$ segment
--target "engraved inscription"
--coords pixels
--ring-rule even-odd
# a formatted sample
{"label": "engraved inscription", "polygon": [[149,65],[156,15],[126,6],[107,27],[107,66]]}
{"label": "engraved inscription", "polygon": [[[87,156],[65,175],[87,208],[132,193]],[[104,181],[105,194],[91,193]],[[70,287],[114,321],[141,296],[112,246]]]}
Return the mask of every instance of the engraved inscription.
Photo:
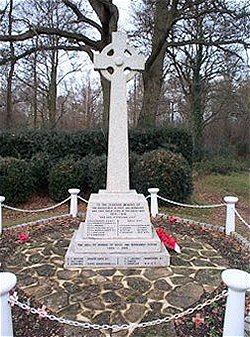
{"label": "engraved inscription", "polygon": [[161,254],[148,256],[147,257],[141,256],[137,256],[133,254],[129,255],[119,255],[119,254],[115,257],[110,255],[102,256],[99,255],[91,257],[87,256],[77,257],[67,257],[67,265],[70,267],[79,267],[86,266],[99,267],[117,266],[132,267],[151,266],[164,265],[169,262],[169,258],[166,254],[159,253]]}
{"label": "engraved inscription", "polygon": [[120,242],[114,240],[110,240],[103,242],[95,242],[97,241],[91,242],[93,240],[81,240],[76,242],[76,247],[77,251],[82,252],[91,252],[89,253],[98,252],[108,253],[117,252],[147,252],[152,250],[156,252],[161,250],[161,244],[159,240],[147,239],[150,240],[145,242],[137,241],[133,242],[133,240],[125,242],[120,240]]}
{"label": "engraved inscription", "polygon": [[87,237],[92,238],[110,237],[117,238],[133,237],[137,235],[149,234],[151,233],[150,224],[147,217],[147,212],[143,203],[141,202],[99,202],[92,204],[86,220],[87,224],[87,229],[86,233]]}

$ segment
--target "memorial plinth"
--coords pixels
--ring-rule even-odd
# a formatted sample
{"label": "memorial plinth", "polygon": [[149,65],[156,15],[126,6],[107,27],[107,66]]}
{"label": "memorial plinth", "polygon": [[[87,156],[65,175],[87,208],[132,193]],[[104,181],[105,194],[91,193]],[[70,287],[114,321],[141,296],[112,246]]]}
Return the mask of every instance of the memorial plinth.
{"label": "memorial plinth", "polygon": [[92,194],[90,198],[85,222],[80,224],[79,230],[75,232],[72,240],[66,255],[66,267],[70,268],[83,267],[134,267],[157,266],[165,266],[169,265],[170,260],[168,252],[162,244],[154,230],[150,221],[149,211],[147,202],[144,196],[133,191],[126,193],[112,193],[100,190],[99,194]]}
{"label": "memorial plinth", "polygon": [[110,105],[108,150],[107,181],[107,190],[102,190],[97,194],[91,194],[87,209],[86,220],[75,233],[72,239],[65,258],[65,266],[69,268],[84,267],[134,267],[157,266],[168,266],[170,262],[169,254],[154,231],[151,223],[147,201],[143,195],[129,189],[129,164],[128,141],[128,125],[126,91],[126,83],[135,75],[135,71],[143,70],[145,62],[143,55],[138,55],[134,49],[129,46],[126,41],[126,35],[115,31],[112,35],[112,43],[104,48],[100,54],[94,55],[95,69],[99,70],[103,76],[111,82]]}

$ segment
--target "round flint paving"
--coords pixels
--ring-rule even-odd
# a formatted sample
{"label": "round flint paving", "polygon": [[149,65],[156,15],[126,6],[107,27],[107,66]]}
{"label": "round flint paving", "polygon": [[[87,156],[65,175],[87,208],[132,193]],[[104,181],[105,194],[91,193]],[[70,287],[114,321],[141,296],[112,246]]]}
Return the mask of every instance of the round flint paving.
{"label": "round flint paving", "polygon": [[[70,319],[101,324],[118,324],[135,323],[165,317],[181,311],[197,302],[204,292],[210,292],[219,286],[221,279],[221,272],[228,267],[228,262],[209,244],[203,240],[201,236],[197,238],[193,235],[176,233],[175,237],[182,248],[182,254],[171,252],[171,263],[169,267],[121,269],[112,268],[100,269],[64,269],[64,257],[74,231],[79,225],[79,221],[70,219],[70,225],[66,226],[68,219],[64,218],[60,223],[50,227],[48,231],[44,227],[39,234],[38,230],[29,229],[30,241],[19,246],[6,262],[5,269],[16,274],[18,280],[17,285],[25,291],[26,295],[37,300],[53,311],[56,315]],[[166,336],[166,330],[172,337],[176,336],[172,323],[157,325],[157,336]],[[137,337],[142,336],[142,329],[132,329],[112,333],[113,337],[126,336]],[[65,326],[65,336],[82,336],[83,329]],[[103,331],[84,330],[84,336],[109,336]],[[152,328],[144,328],[143,336],[150,336]]]}

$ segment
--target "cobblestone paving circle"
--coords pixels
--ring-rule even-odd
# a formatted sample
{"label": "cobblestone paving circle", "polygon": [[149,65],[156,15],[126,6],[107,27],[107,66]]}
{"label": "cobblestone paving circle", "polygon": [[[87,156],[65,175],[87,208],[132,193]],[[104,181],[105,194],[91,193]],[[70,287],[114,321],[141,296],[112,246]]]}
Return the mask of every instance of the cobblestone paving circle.
{"label": "cobblestone paving circle", "polygon": [[[179,312],[196,302],[204,292],[210,292],[217,288],[221,281],[221,272],[229,266],[228,262],[219,255],[217,251],[208,244],[187,235],[178,234],[176,238],[182,249],[181,255],[171,251],[171,267],[129,269],[64,269],[64,257],[73,233],[73,228],[66,228],[62,233],[55,232],[41,235],[37,240],[32,240],[24,245],[20,245],[16,251],[8,260],[6,266],[7,270],[16,274],[18,280],[17,285],[23,289],[28,296],[34,296],[40,303],[44,304],[59,316],[75,320],[84,321],[100,324],[119,324],[152,320],[174,314]],[[110,336],[103,332],[95,331],[85,335],[79,330],[77,335],[76,328],[65,327],[66,336]],[[112,337],[132,336],[139,337],[133,330],[112,333]],[[174,337],[175,333],[171,321],[167,327],[170,336]]]}

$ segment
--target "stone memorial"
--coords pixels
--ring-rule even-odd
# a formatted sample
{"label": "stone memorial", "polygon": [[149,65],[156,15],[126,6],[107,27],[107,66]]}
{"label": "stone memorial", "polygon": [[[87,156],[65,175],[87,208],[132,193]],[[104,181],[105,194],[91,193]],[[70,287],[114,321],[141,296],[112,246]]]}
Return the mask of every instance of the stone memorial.
{"label": "stone memorial", "polygon": [[138,55],[134,49],[127,45],[126,33],[114,32],[112,36],[112,43],[105,47],[101,53],[94,56],[94,63],[95,69],[100,71],[111,83],[109,127],[108,152],[107,177],[106,190],[101,190],[97,193],[90,196],[85,222],[80,224],[79,228],[74,234],[65,257],[65,264],[66,268],[87,267],[125,267],[168,266],[170,262],[170,256],[158,237],[150,221],[148,204],[144,196],[129,188],[129,165],[127,100],[126,96],[127,88],[127,82],[134,77],[136,71],[143,70],[145,62],[143,55]]}

